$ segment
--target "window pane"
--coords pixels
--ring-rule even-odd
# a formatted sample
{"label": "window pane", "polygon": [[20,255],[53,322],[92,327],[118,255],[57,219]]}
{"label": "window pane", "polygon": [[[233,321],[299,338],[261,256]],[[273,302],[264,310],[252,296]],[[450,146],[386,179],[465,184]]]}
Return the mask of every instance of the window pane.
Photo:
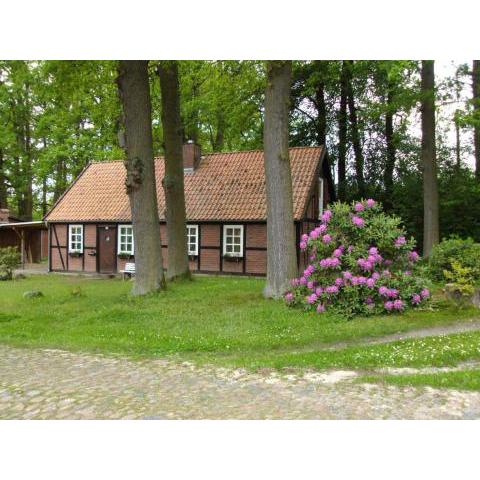
{"label": "window pane", "polygon": [[232,251],[232,245],[227,245],[226,248],[226,252],[231,253]]}

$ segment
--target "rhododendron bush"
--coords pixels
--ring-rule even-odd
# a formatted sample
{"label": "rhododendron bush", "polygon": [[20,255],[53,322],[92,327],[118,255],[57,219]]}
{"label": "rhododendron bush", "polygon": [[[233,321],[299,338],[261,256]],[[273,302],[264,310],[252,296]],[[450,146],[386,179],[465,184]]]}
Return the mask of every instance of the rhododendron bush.
{"label": "rhododendron bush", "polygon": [[323,213],[320,225],[309,233],[302,236],[299,247],[308,253],[308,264],[301,276],[292,280],[292,289],[285,294],[285,301],[292,306],[303,306],[307,309],[315,310],[319,313],[329,311],[347,316],[375,314],[389,312],[399,312],[424,305],[428,302],[430,295],[424,280],[415,274],[415,264],[419,259],[419,255],[414,249],[415,243],[413,239],[408,239],[398,217],[386,215],[379,204],[372,199],[352,204],[336,203]]}

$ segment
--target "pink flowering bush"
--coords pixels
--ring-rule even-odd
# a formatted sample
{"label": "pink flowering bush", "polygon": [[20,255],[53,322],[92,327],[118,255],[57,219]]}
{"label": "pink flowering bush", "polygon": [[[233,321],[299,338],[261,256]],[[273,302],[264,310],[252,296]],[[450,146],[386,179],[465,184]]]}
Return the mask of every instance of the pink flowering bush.
{"label": "pink flowering bush", "polygon": [[425,286],[425,281],[417,275],[415,266],[420,257],[414,249],[415,244],[413,239],[408,239],[398,217],[386,215],[379,204],[371,199],[350,205],[338,202],[334,204],[322,215],[321,224],[309,233],[302,236],[299,247],[307,252],[308,264],[300,277],[292,280],[292,289],[285,294],[285,302],[291,306],[302,306],[306,309],[321,312],[332,312],[347,316],[376,314],[390,312],[402,312],[408,309],[424,306],[429,300],[430,292]]}

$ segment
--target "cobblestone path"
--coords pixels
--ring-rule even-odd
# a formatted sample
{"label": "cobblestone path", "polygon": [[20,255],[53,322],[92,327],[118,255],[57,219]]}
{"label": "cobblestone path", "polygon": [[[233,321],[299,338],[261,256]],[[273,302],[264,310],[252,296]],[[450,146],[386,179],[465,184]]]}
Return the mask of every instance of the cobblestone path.
{"label": "cobblestone path", "polygon": [[285,374],[276,372],[258,373],[210,367],[197,367],[188,363],[177,363],[167,360],[129,360],[122,357],[110,357],[54,350],[22,349],[0,346],[0,419],[390,419],[445,419],[480,418],[480,393],[432,389],[359,384],[354,382],[355,372],[332,371]]}

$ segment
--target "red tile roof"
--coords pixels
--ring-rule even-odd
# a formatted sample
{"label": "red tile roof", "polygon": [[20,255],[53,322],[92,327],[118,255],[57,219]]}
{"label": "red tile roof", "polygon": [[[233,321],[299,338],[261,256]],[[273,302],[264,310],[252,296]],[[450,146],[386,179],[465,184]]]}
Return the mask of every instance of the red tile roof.
{"label": "red tile roof", "polygon": [[[194,172],[185,174],[185,192],[187,221],[243,221],[266,220],[265,178],[262,150],[240,152],[207,154],[203,157],[198,167]],[[130,207],[124,184],[125,178],[125,168],[122,161],[104,161],[90,164],[71,186],[47,215],[45,220],[53,222],[66,221],[130,221]],[[308,198],[318,169],[322,147],[298,147],[289,149],[292,173],[294,216],[297,221],[304,216]],[[160,220],[164,220],[165,199],[161,181],[164,175],[164,158],[156,158],[155,163],[159,216]]]}

